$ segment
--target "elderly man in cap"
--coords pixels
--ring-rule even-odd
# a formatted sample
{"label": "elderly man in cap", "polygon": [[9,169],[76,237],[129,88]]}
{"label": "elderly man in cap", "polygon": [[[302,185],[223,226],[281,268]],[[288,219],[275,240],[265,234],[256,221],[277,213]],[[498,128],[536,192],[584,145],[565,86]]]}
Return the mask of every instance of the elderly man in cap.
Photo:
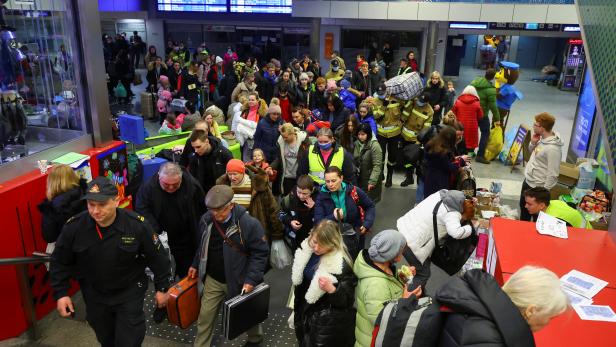
{"label": "elderly man in cap", "polygon": [[179,165],[175,163],[168,162],[163,164],[157,173],[147,182],[141,186],[137,195],[135,210],[143,215],[147,221],[158,234],[166,231],[169,239],[169,246],[176,264],[176,274],[181,278],[185,277],[194,257],[197,246],[196,234],[199,219],[206,211],[204,201],[205,195],[198,181],[187,172],[183,172]]}
{"label": "elderly man in cap", "polygon": [[[234,193],[230,186],[222,185],[216,185],[207,193],[205,201],[208,211],[201,219],[199,226],[200,236],[200,244],[192,266],[189,271],[190,277],[199,279],[199,288],[202,295],[195,346],[210,346],[212,341],[214,326],[216,322],[220,305],[224,300],[252,291],[255,286],[262,282],[268,259],[269,249],[262,226],[259,222],[249,214],[245,208],[232,202]],[[260,346],[263,336],[261,326],[257,325],[247,331],[248,339],[246,346]]]}
{"label": "elderly man in cap", "polygon": [[144,297],[148,286],[148,280],[144,270],[147,265],[154,273],[155,299],[158,308],[166,306],[168,296],[166,292],[172,283],[170,273],[170,261],[160,241],[143,217],[127,210],[118,208],[119,200],[117,187],[108,179],[100,175],[90,183],[83,199],[87,200],[88,212],[84,211],[68,220],[57,241],[50,264],[51,284],[57,304],[57,309],[62,318],[74,315],[75,310],[71,299],[68,295],[70,284],[69,279],[73,276],[76,268],[83,278],[81,287],[86,303],[86,314],[88,323],[94,330],[101,346],[141,346],[145,335]]}

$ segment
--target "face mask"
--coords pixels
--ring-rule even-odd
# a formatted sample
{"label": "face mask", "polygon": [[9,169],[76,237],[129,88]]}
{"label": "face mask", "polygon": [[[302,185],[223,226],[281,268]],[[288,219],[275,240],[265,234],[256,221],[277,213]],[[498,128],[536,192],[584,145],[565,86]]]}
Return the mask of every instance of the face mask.
{"label": "face mask", "polygon": [[318,145],[321,150],[325,150],[326,151],[330,149],[331,149],[332,145],[332,143],[328,143],[324,144],[320,143]]}
{"label": "face mask", "polygon": [[227,52],[228,54],[232,54],[232,50],[229,49]]}
{"label": "face mask", "polygon": [[336,72],[340,69],[338,67],[332,67],[332,71]]}

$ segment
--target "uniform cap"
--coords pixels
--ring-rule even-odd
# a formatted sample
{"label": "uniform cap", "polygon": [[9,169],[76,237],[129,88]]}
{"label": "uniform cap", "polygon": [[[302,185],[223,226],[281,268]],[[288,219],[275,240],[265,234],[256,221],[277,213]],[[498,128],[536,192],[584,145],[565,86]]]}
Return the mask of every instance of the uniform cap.
{"label": "uniform cap", "polygon": [[111,180],[103,176],[99,176],[93,180],[89,183],[87,188],[86,193],[82,198],[82,200],[91,200],[100,202],[104,202],[110,199],[115,198],[118,194],[117,187],[113,184]]}
{"label": "uniform cap", "polygon": [[225,206],[233,200],[234,194],[233,190],[230,186],[224,185],[214,185],[208,192],[205,198],[205,204],[208,209],[217,209]]}
{"label": "uniform cap", "polygon": [[499,65],[508,69],[515,70],[519,70],[519,64],[511,62],[504,61],[500,61],[502,62],[499,62]]}

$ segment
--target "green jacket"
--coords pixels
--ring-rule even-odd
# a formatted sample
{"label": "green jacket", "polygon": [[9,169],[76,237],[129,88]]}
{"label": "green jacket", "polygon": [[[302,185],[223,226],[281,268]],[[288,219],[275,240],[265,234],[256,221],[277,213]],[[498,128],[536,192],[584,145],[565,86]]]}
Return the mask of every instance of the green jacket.
{"label": "green jacket", "polygon": [[[360,188],[365,191],[375,204],[381,200],[382,182],[380,178],[382,171],[382,151],[378,142],[374,138],[366,144],[361,144],[360,140],[355,141],[353,152],[355,167],[358,171],[357,183]],[[368,184],[376,185],[374,189],[368,192]]]}
{"label": "green jacket", "polygon": [[478,94],[480,100],[480,104],[483,111],[484,116],[488,116],[488,111],[491,111],[493,116],[492,121],[495,122],[500,121],[500,116],[496,102],[496,88],[484,77],[477,77],[469,84],[475,88]]}
{"label": "green jacket", "polygon": [[368,255],[367,250],[363,250],[358,256],[354,264],[353,270],[358,279],[355,295],[355,299],[357,307],[355,331],[355,347],[368,347],[371,345],[372,333],[376,319],[383,308],[385,302],[397,299],[401,297],[403,292],[403,284],[394,276],[388,275],[373,265]]}
{"label": "green jacket", "polygon": [[557,218],[564,221],[574,227],[579,228],[586,228],[590,229],[590,223],[587,223],[585,219],[579,211],[571,207],[566,203],[562,201],[558,200],[551,200],[549,205],[545,211],[545,213],[549,215]]}

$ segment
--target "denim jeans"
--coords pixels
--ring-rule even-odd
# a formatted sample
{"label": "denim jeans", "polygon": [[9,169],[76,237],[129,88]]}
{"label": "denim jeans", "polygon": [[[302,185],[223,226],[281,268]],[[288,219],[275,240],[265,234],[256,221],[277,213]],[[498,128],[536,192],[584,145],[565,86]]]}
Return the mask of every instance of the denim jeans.
{"label": "denim jeans", "polygon": [[484,157],[486,147],[489,140],[490,130],[490,120],[488,116],[484,115],[485,116],[481,118],[478,123],[481,134],[479,144],[479,148],[477,154],[478,157]]}

